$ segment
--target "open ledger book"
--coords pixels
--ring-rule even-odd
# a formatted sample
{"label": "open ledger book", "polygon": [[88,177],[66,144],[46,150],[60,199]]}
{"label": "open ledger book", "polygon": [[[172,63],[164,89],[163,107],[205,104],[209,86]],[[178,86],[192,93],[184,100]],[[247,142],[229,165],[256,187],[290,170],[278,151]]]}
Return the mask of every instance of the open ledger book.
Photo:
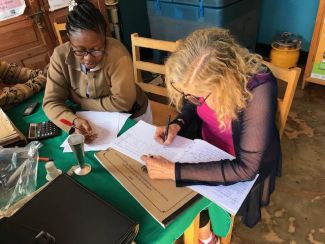
{"label": "open ledger book", "polygon": [[[233,159],[233,156],[214,146],[202,140],[198,139],[192,140],[178,136],[174,140],[172,144],[168,146],[162,145],[156,142],[153,137],[156,127],[141,121],[135,125],[111,143],[110,147],[139,162],[139,163],[144,164],[144,162],[140,159],[141,155],[149,154],[160,155],[174,162],[183,162],[194,163],[208,161],[215,161],[223,159]],[[199,193],[218,205],[233,215],[235,215],[252,187],[258,176],[252,181],[241,182],[228,186],[210,186],[198,185],[187,187]],[[102,160],[98,160],[103,164]],[[148,208],[147,211],[151,212]]]}

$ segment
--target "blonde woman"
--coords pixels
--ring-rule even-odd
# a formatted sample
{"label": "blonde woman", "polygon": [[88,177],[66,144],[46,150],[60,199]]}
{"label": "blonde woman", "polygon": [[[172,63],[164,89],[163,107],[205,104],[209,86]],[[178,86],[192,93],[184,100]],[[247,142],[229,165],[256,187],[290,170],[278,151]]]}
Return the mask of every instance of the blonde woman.
{"label": "blonde woman", "polygon": [[[197,137],[201,137],[210,143],[235,156],[234,160],[224,160],[192,164],[184,162],[178,163],[171,162],[157,155],[153,156],[141,156],[147,165],[149,176],[154,179],[166,179],[176,181],[176,186],[181,186],[197,184],[216,185],[229,185],[238,182],[252,180],[258,173],[259,176],[256,183],[240,210],[243,222],[250,227],[254,226],[260,219],[260,206],[267,204],[269,200],[269,196],[274,189],[274,180],[281,163],[281,152],[278,133],[275,123],[275,117],[277,106],[277,84],[271,72],[261,64],[262,58],[258,55],[249,53],[247,49],[241,47],[226,30],[215,28],[196,30],[180,43],[177,51],[171,55],[166,64],[166,81],[171,100],[180,111],[180,115],[174,120],[169,129],[167,140],[163,141],[164,126],[157,128],[155,135],[156,140],[162,144],[171,144],[176,135],[185,135],[190,131]],[[211,234],[209,219],[206,212],[201,215],[201,224],[200,238],[202,243],[214,243],[216,238]],[[193,126],[199,129],[193,131]]]}

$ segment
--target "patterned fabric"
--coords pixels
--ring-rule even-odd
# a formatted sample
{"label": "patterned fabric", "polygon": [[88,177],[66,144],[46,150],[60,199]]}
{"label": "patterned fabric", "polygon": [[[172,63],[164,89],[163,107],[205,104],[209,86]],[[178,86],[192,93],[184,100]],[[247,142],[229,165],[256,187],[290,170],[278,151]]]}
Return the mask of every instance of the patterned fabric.
{"label": "patterned fabric", "polygon": [[42,71],[37,69],[35,70],[27,69],[29,68],[20,67],[16,64],[11,63],[11,64],[0,60],[0,89],[0,107],[4,107],[11,104],[15,104],[20,102],[26,99],[39,91],[45,87],[46,81],[46,77],[42,75]]}

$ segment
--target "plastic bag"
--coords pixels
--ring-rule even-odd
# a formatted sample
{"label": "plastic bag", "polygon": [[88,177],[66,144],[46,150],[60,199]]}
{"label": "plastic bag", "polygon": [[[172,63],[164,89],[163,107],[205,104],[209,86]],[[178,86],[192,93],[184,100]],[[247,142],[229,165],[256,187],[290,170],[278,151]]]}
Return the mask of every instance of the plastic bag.
{"label": "plastic bag", "polygon": [[39,141],[34,141],[22,148],[4,148],[0,146],[0,211],[4,212],[11,206],[23,198],[36,190],[37,178],[38,150],[42,145]]}

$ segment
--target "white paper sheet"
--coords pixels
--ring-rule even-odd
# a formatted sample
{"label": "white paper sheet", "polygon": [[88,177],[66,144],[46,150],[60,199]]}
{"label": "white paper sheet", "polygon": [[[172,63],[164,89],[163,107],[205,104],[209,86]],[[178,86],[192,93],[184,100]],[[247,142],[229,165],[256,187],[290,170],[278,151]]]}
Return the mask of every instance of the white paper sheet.
{"label": "white paper sheet", "polygon": [[[118,133],[130,115],[126,113],[109,112],[82,111],[84,112],[77,112],[78,116],[87,120],[91,125],[94,131],[98,137],[90,144],[85,144],[84,149],[86,151],[96,151],[103,150],[107,149],[110,142],[116,138]],[[72,152],[72,151],[66,139],[60,146],[64,148],[62,152]]]}
{"label": "white paper sheet", "polygon": [[50,6],[49,11],[53,12],[54,11],[61,8],[67,7],[69,2],[68,0],[48,0],[49,6]]}
{"label": "white paper sheet", "polygon": [[0,3],[0,21],[1,21],[16,17],[23,14],[26,7],[25,1],[23,0],[1,0]]}
{"label": "white paper sheet", "polygon": [[172,161],[177,161],[178,154],[191,144],[194,142],[186,138],[181,137],[177,137],[171,145],[167,146],[162,145],[155,141],[153,137],[156,127],[140,120],[137,124],[128,130],[122,135],[111,143],[110,146],[111,147],[136,160],[143,163],[140,157],[147,154],[158,155],[162,156]]}
{"label": "white paper sheet", "polygon": [[[257,179],[258,175],[251,181],[241,182],[228,186],[210,186],[202,185],[188,186],[193,190],[199,193],[215,203],[226,210],[233,215],[235,215],[239,209],[242,203]],[[205,141],[201,140],[194,140],[194,144],[189,148],[181,155],[179,155],[178,161],[191,163],[202,162],[214,161],[224,159],[234,159],[234,156],[233,156],[214,146]]]}
{"label": "white paper sheet", "polygon": [[[156,127],[141,121],[134,126],[110,144],[111,147],[136,160],[142,163],[140,156],[146,154],[160,155],[174,162],[185,162],[192,163],[210,161],[214,161],[224,159],[234,159],[233,156],[214,146],[203,140],[191,140],[181,137],[176,137],[172,145],[168,146],[161,145],[155,141],[153,137]],[[210,186],[198,185],[189,187],[193,190],[199,193],[234,215],[236,214],[245,198],[254,184],[258,176],[258,174],[254,180],[245,182],[241,182],[228,186]]]}

